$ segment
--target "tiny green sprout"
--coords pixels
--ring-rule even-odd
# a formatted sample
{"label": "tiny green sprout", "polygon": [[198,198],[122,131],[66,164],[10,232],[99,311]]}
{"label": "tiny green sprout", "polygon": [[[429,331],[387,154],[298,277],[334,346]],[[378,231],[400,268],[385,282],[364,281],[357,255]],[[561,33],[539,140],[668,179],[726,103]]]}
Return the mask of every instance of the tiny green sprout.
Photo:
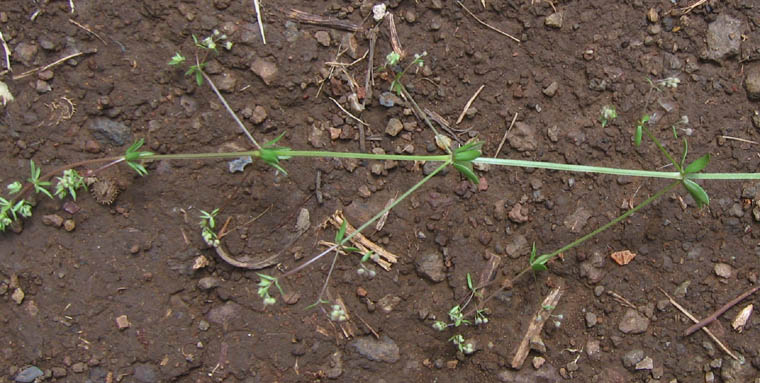
{"label": "tiny green sprout", "polygon": [[615,107],[611,105],[604,105],[601,110],[600,121],[602,125],[602,128],[607,127],[608,123],[618,117]]}
{"label": "tiny green sprout", "polygon": [[455,335],[448,339],[457,347],[458,351],[462,352],[463,354],[468,355],[474,353],[474,347],[472,343],[465,341],[464,337],[460,334]]}
{"label": "tiny green sprout", "polygon": [[330,318],[332,321],[341,322],[348,320],[346,314],[341,305],[337,304],[333,304],[331,307]]}
{"label": "tiny green sprout", "polygon": [[464,315],[460,306],[456,304],[448,313],[449,317],[452,321],[455,327],[458,327],[463,324],[470,324],[469,320],[464,319]]}
{"label": "tiny green sprout", "polygon": [[36,166],[33,160],[30,160],[30,172],[31,176],[28,180],[33,186],[36,193],[41,193],[47,196],[52,199],[54,199],[52,195],[46,188],[48,186],[52,183],[48,181],[41,181],[40,178],[41,172],[41,168]]}
{"label": "tiny green sprout", "polygon": [[386,57],[386,65],[389,66],[393,66],[397,64],[400,60],[400,55],[394,51],[391,51]]}
{"label": "tiny green sprout", "polygon": [[30,203],[25,200],[21,199],[14,207],[14,211],[15,209],[22,217],[27,218],[31,217],[32,215],[32,207]]}
{"label": "tiny green sprout", "polygon": [[284,154],[291,150],[286,147],[279,147],[274,145],[287,133],[283,132],[276,138],[264,144],[258,152],[258,157],[270,166],[274,168],[285,175],[288,173],[279,165],[279,161],[288,159],[291,157]]}
{"label": "tiny green sprout", "polygon": [[233,43],[230,41],[226,41],[223,45],[223,46],[225,49],[226,50],[231,50],[233,46]]}
{"label": "tiny green sprout", "polygon": [[438,331],[444,331],[448,326],[445,322],[441,321],[435,321],[432,326],[433,328],[434,329]]}
{"label": "tiny green sprout", "polygon": [[181,54],[182,53],[176,52],[174,56],[169,61],[168,65],[173,66],[177,66],[185,62],[186,58]]}
{"label": "tiny green sprout", "polygon": [[199,226],[201,227],[202,231],[202,237],[205,243],[210,246],[215,248],[220,245],[220,241],[217,234],[214,230],[216,224],[215,217],[219,211],[219,207],[210,212],[202,210],[201,211]]}
{"label": "tiny green sprout", "polygon": [[86,189],[86,185],[82,176],[77,173],[75,169],[66,169],[64,172],[62,177],[57,177],[58,182],[57,182],[55,190],[55,195],[62,199],[70,194],[75,201],[77,197],[76,190],[82,188]]}
{"label": "tiny green sprout", "polygon": [[535,271],[542,271],[547,270],[546,264],[550,258],[543,256],[537,257],[537,253],[535,241],[532,246],[529,262],[531,267]]}
{"label": "tiny green sprout", "polygon": [[483,324],[487,324],[489,320],[486,315],[487,315],[487,310],[485,309],[478,309],[480,310],[476,310],[474,324],[478,325]]}
{"label": "tiny green sprout", "polygon": [[0,231],[5,231],[6,227],[10,226],[11,225],[13,221],[5,214],[1,214],[3,215],[0,215]]}
{"label": "tiny green sprout", "polygon": [[647,114],[646,114],[642,116],[642,117],[638,122],[635,132],[634,139],[635,146],[639,146],[641,143],[642,138],[643,134],[644,125],[650,121],[651,116]]}
{"label": "tiny green sprout", "polygon": [[552,305],[543,305],[542,308],[547,311],[550,311],[554,309],[556,307]]}
{"label": "tiny green sprout", "polygon": [[137,172],[141,176],[147,175],[148,173],[147,169],[141,164],[137,162],[139,159],[146,157],[154,155],[152,152],[144,151],[138,151],[144,143],[144,139],[140,137],[140,139],[136,141],[127,149],[125,154],[124,159],[128,166]]}
{"label": "tiny green sprout", "polygon": [[265,274],[257,273],[257,275],[261,278],[258,284],[259,287],[257,293],[262,299],[265,306],[272,305],[276,303],[276,299],[269,294],[269,290],[272,285],[276,286],[282,296],[284,293],[278,282],[277,278],[266,275]]}
{"label": "tiny green sprout", "polygon": [[478,141],[472,141],[454,150],[452,153],[453,167],[474,184],[479,184],[479,179],[473,169],[472,161],[481,156],[481,148],[484,142]]}
{"label": "tiny green sprout", "polygon": [[14,181],[14,182],[6,186],[10,194],[15,194],[21,191],[22,187],[22,186],[21,182],[17,181]]}

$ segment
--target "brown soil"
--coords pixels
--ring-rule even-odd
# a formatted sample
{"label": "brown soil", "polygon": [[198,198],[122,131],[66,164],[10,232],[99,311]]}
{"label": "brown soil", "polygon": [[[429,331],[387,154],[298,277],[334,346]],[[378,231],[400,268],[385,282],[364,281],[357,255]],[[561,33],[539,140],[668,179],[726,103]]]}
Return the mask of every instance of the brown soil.
{"label": "brown soil", "polygon": [[[404,162],[375,176],[371,161],[286,160],[287,178],[258,163],[232,175],[225,160],[150,163],[148,177],[132,176],[126,167],[109,176],[123,190],[112,205],[100,205],[89,195],[80,195],[75,214],[65,202],[41,199],[20,234],[0,235],[2,381],[13,381],[20,370],[33,364],[52,376],[47,381],[134,382],[287,382],[324,380],[386,382],[411,381],[457,381],[698,382],[711,372],[717,382],[752,382],[760,375],[759,322],[754,315],[742,334],[729,324],[751,298],[730,310],[711,328],[724,343],[747,361],[738,367],[703,332],[682,336],[691,322],[665,301],[660,289],[672,294],[687,280],[691,285],[675,299],[701,318],[758,282],[758,229],[752,213],[755,184],[730,181],[703,182],[713,201],[701,210],[683,190],[675,192],[548,266],[551,271],[525,277],[488,304],[489,324],[436,332],[430,325],[467,297],[466,275],[479,276],[492,253],[501,256],[498,280],[527,266],[530,242],[546,253],[617,217],[631,198],[636,204],[666,185],[667,181],[496,167],[480,172],[488,187],[472,187],[453,171],[435,178],[391,213],[384,228],[366,235],[401,259],[371,280],[357,275],[358,257],[339,257],[329,285],[330,297],[344,300],[352,321],[334,324],[322,309],[306,309],[318,296],[333,256],[282,282],[286,291],[301,296],[297,303],[264,307],[257,294],[257,272],[230,267],[202,242],[197,224],[199,211],[221,207],[220,222],[230,219],[231,232],[222,240],[233,255],[261,259],[278,254],[277,265],[261,271],[276,276],[324,249],[316,242],[333,238],[335,229],[320,225],[339,208],[356,226],[422,178],[422,167]],[[750,1],[710,1],[682,17],[670,1],[484,1],[464,2],[478,18],[522,40],[518,43],[481,25],[454,1],[389,1],[404,51],[409,55],[426,51],[425,68],[404,78],[417,102],[453,123],[472,94],[485,83],[471,114],[453,128],[485,141],[484,155],[493,156],[515,113],[527,141],[508,140],[499,157],[655,170],[667,163],[649,142],[635,150],[631,141],[634,123],[644,113],[658,113],[656,134],[676,153],[688,127],[690,159],[711,152],[710,171],[755,172],[760,161],[755,144],[720,137],[760,140],[751,120],[759,104],[749,101],[742,81],[759,56],[758,7]],[[207,69],[217,83],[227,83],[226,99],[240,116],[261,105],[268,114],[264,122],[245,121],[261,143],[287,132],[281,143],[293,148],[359,151],[358,124],[338,109],[328,96],[347,106],[351,87],[338,70],[318,94],[319,85],[350,32],[292,22],[286,15],[291,8],[359,23],[356,52],[346,52],[338,61],[351,62],[368,50],[369,1],[262,1],[267,44],[261,42],[252,1],[76,1],[73,15],[67,1],[1,1],[0,28],[11,50],[12,70],[3,79],[17,99],[2,109],[0,182],[27,178],[29,158],[48,170],[70,162],[119,154],[137,137],[157,153],[212,152],[251,148],[208,86],[200,86],[166,63],[175,51],[192,52],[192,35],[208,36],[214,28],[228,34],[235,47],[212,56]],[[379,75],[362,119],[367,122],[366,149],[394,152],[411,144],[418,155],[434,151],[432,133],[402,106],[382,107],[376,98],[389,87],[388,79]],[[542,335],[546,363],[535,373],[533,350],[520,371],[510,376],[509,363],[542,299],[558,284],[566,289]],[[741,23],[739,54],[705,61],[707,26],[725,14]],[[399,347],[396,362],[372,361],[357,352],[356,341],[374,339],[374,333]],[[446,282],[433,283],[417,274],[415,260],[428,253],[443,254]],[[100,117],[126,124],[130,134],[123,146],[95,134],[89,127]],[[628,307],[612,293],[627,300],[650,322],[642,334],[625,334],[618,329]],[[655,80],[677,75],[681,86],[658,93],[647,107],[648,77]],[[620,358],[636,348],[653,361],[653,369],[626,368]],[[268,86],[249,67],[258,58],[275,64],[279,72]],[[478,352],[463,358],[447,340],[456,333],[477,342]],[[387,23],[379,29],[374,61],[377,66],[391,50]],[[77,51],[90,52],[41,73],[14,80],[19,75]],[[604,129],[598,119],[602,105],[615,104],[620,116]],[[53,214],[76,223],[73,232],[43,224],[43,216]],[[393,138],[384,132],[389,118],[417,124]],[[627,248],[638,255],[629,265],[619,267],[607,255]],[[309,210],[311,228],[300,236],[294,225],[302,208]],[[367,59],[346,70],[363,87]],[[544,25],[554,8],[563,13],[561,29]],[[670,127],[685,114],[689,120],[675,140]],[[732,266],[729,278],[715,276],[718,262]],[[322,204],[314,197],[317,171],[321,176]],[[204,290],[198,281],[209,276],[220,286]],[[194,272],[192,265],[202,255],[210,264]],[[26,295],[19,305],[10,298],[19,287]],[[316,41],[317,32],[327,32],[329,47]],[[126,316],[130,327],[119,330],[116,317]],[[543,91],[556,81],[558,88],[548,97]],[[657,13],[655,24],[646,17],[650,7]],[[587,313],[595,314],[597,322],[587,325]],[[77,107],[72,116],[66,98]],[[657,100],[674,109],[667,113]]]}

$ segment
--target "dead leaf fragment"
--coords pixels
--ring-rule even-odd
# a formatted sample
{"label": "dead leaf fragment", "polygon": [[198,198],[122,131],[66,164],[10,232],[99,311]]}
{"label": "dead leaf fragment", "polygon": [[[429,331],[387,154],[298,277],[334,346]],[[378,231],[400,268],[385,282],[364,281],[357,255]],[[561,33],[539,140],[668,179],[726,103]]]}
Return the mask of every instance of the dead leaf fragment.
{"label": "dead leaf fragment", "polygon": [[753,309],[753,305],[749,304],[741,310],[732,323],[732,328],[740,333],[742,332],[752,313]]}
{"label": "dead leaf fragment", "polygon": [[610,256],[617,264],[622,265],[620,266],[626,265],[632,261],[636,256],[636,254],[628,250],[624,250],[624,251],[615,252],[610,255]]}

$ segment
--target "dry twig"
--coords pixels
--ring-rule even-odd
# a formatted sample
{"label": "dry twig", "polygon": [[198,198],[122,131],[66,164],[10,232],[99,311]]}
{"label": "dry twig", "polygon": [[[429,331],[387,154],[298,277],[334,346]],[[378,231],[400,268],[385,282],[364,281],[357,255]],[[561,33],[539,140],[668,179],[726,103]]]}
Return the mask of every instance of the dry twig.
{"label": "dry twig", "polygon": [[[661,288],[658,289],[667,297],[671,304],[672,304],[685,315],[691,320],[696,323],[700,321],[695,317],[687,310],[677,302],[667,293]],[[727,348],[706,326],[701,329],[706,333],[707,333],[710,338],[718,344],[721,349],[734,359],[738,361],[740,359]]]}
{"label": "dry twig", "polygon": [[562,294],[562,287],[560,286],[552,290],[543,301],[541,306],[536,313],[531,319],[529,326],[511,362],[511,367],[514,369],[520,369],[522,366],[529,352],[530,341],[532,338],[540,333],[545,323],[549,318],[556,307]]}
{"label": "dry twig", "polygon": [[106,46],[107,46],[107,44],[105,40],[100,37],[97,33],[93,31],[89,28],[84,25],[83,25],[72,19],[69,19],[69,22],[89,33],[96,37],[99,40]]}
{"label": "dry twig", "polygon": [[464,117],[466,113],[469,109],[474,101],[485,87],[485,83],[479,87],[479,88],[468,101],[465,106],[463,110],[459,116],[456,122],[456,125],[460,124]]}
{"label": "dry twig", "polygon": [[393,15],[392,13],[388,13],[386,17],[388,20],[392,48],[401,58],[405,57],[405,53],[402,48],[398,35]]}
{"label": "dry twig", "polygon": [[467,8],[463,5],[461,1],[457,1],[457,4],[461,6],[465,11],[477,21],[481,24],[494,31],[505,36],[510,38],[515,41],[519,43],[521,41],[520,40],[513,36],[494,27],[486,23],[481,20],[476,16]]}
{"label": "dry twig", "polygon": [[260,33],[262,40],[263,44],[266,45],[266,41],[261,13],[260,8],[259,1],[257,0],[253,0],[256,13],[257,17],[257,21],[259,26]]}
{"label": "dry twig", "polygon": [[746,143],[753,144],[759,144],[758,142],[746,139],[745,139],[729,136],[722,135],[718,137],[729,140],[733,140]]}
{"label": "dry twig", "polygon": [[312,14],[295,9],[291,9],[286,15],[290,18],[294,19],[303,23],[323,26],[355,32],[359,30],[359,25],[352,23],[348,21],[342,20],[336,18],[317,15]]}
{"label": "dry twig", "polygon": [[681,15],[684,15],[690,12],[695,8],[705,3],[706,3],[707,0],[698,0],[693,4],[691,5],[680,9],[681,13]]}
{"label": "dry twig", "polygon": [[515,122],[518,115],[518,113],[516,112],[511,122],[509,127],[505,133],[494,155],[494,158],[497,158],[507,138],[508,134],[511,130],[514,125]]}
{"label": "dry twig", "polygon": [[6,65],[6,69],[10,72],[12,72],[10,60],[10,50],[4,37],[1,31],[0,33],[0,42],[2,42],[3,49],[4,49]]}
{"label": "dry twig", "polygon": [[331,97],[327,97],[337,105],[341,111],[342,111],[355,120],[361,124],[365,126],[369,126],[369,125],[360,119],[349,112],[342,106],[340,104],[338,101]]}
{"label": "dry twig", "polygon": [[[370,250],[379,256],[375,262],[388,272],[392,264],[397,262],[398,256],[390,252],[366,238],[363,234],[357,233],[351,240],[352,243],[363,252]],[[338,229],[340,228],[345,219],[341,211],[336,211],[327,221]],[[351,235],[356,229],[351,224],[346,221],[346,236]]]}
{"label": "dry twig", "polygon": [[97,49],[93,48],[94,49],[79,52],[68,55],[57,60],[45,66],[36,68],[25,72],[16,76],[13,76],[13,81],[18,80],[29,76],[35,73],[39,72],[44,71],[60,64],[68,60],[82,55],[87,54],[97,53]]}
{"label": "dry twig", "polygon": [[760,290],[760,285],[754,287],[743,293],[727,303],[716,311],[714,313],[688,328],[685,332],[685,337],[695,332],[714,321],[725,312],[749,296]]}

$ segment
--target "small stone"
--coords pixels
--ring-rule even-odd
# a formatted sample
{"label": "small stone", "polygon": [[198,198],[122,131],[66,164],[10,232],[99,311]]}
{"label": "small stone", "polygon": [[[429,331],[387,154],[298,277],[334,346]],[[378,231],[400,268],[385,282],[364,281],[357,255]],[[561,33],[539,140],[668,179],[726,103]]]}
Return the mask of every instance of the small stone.
{"label": "small stone", "polygon": [[15,382],[25,383],[29,383],[33,382],[38,378],[43,376],[44,372],[39,368],[35,366],[30,366],[23,369],[17,374],[15,378]]}
{"label": "small stone", "polygon": [[46,81],[42,80],[37,80],[36,83],[35,88],[38,93],[42,94],[50,92],[52,89],[51,87]]}
{"label": "small stone", "polygon": [[11,296],[11,299],[18,305],[20,305],[23,301],[25,297],[25,294],[21,288],[20,287],[15,289]]}
{"label": "small stone", "polygon": [[415,261],[415,266],[418,274],[428,279],[433,282],[442,282],[445,278],[445,272],[446,268],[442,256],[436,253],[429,253],[419,256]]}
{"label": "small stone", "polygon": [[622,360],[623,365],[627,368],[633,368],[638,363],[644,359],[644,351],[640,349],[635,349],[630,351],[629,351],[623,355]]}
{"label": "small stone", "polygon": [[85,143],[85,150],[86,152],[95,154],[100,152],[101,151],[101,147],[99,143],[97,141],[93,140],[87,140]]}
{"label": "small stone", "polygon": [[237,80],[235,76],[229,73],[223,73],[220,75],[214,76],[214,82],[217,87],[219,91],[226,93],[230,93],[234,92],[237,84]]}
{"label": "small stone", "polygon": [[82,362],[77,362],[72,365],[72,371],[75,373],[82,373],[86,370],[87,366],[86,363]]}
{"label": "small stone", "polygon": [[459,361],[457,360],[450,360],[446,362],[446,367],[449,369],[456,369],[457,366]]}
{"label": "small stone", "polygon": [[592,358],[598,358],[601,347],[600,341],[593,339],[589,340],[588,340],[586,344],[585,351],[588,356]]}
{"label": "small stone", "polygon": [[61,227],[63,223],[64,219],[60,216],[56,214],[51,214],[49,215],[44,215],[42,218],[42,223],[45,225],[55,227]]}
{"label": "small stone", "polygon": [[635,366],[635,370],[652,370],[653,368],[653,359],[648,356],[639,361]]}
{"label": "small stone", "polygon": [[521,204],[517,203],[513,207],[508,214],[510,220],[515,223],[524,223],[528,221],[529,217],[527,214],[527,207],[524,208]]}
{"label": "small stone", "polygon": [[117,326],[118,330],[124,330],[130,327],[131,325],[126,315],[121,315],[115,319]]}
{"label": "small stone", "polygon": [[140,247],[139,244],[133,244],[130,248],[129,252],[134,255],[138,253],[140,251]]}
{"label": "small stone", "polygon": [[414,23],[416,20],[416,14],[414,10],[415,9],[407,8],[403,15],[405,20],[409,23]]}
{"label": "small stone", "polygon": [[385,313],[390,313],[394,309],[397,304],[401,302],[401,298],[390,294],[388,294],[377,301],[377,306]]}
{"label": "small stone", "polygon": [[596,297],[600,297],[603,293],[605,289],[604,286],[599,285],[594,288],[594,294]]}
{"label": "small stone", "polygon": [[575,211],[564,220],[563,225],[573,233],[580,233],[585,226],[588,220],[591,216],[592,212],[580,205]]}
{"label": "small stone", "polygon": [[680,284],[679,285],[674,291],[673,295],[677,298],[684,298],[686,295],[688,291],[688,287],[689,287],[691,282],[690,280],[686,280]]}
{"label": "small stone", "polygon": [[[747,93],[748,99],[756,101],[760,100],[760,65],[752,65],[747,69],[744,84]],[[760,128],[760,116],[758,116],[758,112],[755,112],[753,118],[753,122],[755,121],[755,117],[757,117],[758,121],[755,125],[756,128]]]}
{"label": "small stone", "polygon": [[587,312],[585,315],[586,326],[589,328],[592,328],[596,325],[597,321],[597,315],[591,312]]}
{"label": "small stone", "polygon": [[301,208],[298,216],[296,220],[295,229],[295,233],[303,233],[307,231],[310,227],[310,211],[306,208]]}
{"label": "small stone", "polygon": [[739,54],[740,50],[742,22],[730,16],[725,13],[721,13],[714,22],[709,24],[706,36],[707,46],[707,50],[704,55],[707,59],[719,62],[725,58],[731,57]]}
{"label": "small stone", "polygon": [[293,305],[297,303],[300,300],[301,294],[296,291],[287,291],[283,297],[283,301],[288,305]]}
{"label": "small stone", "polygon": [[371,191],[370,191],[368,186],[366,185],[361,185],[357,190],[359,195],[363,198],[369,198],[371,195]]}
{"label": "small stone", "polygon": [[656,9],[654,8],[650,8],[647,13],[647,18],[650,23],[657,23],[659,20],[659,15]]}
{"label": "small stone", "polygon": [[624,315],[617,328],[622,332],[626,334],[639,334],[644,332],[647,330],[650,320],[641,314],[637,311],[629,308]]}
{"label": "small stone", "polygon": [[360,337],[349,343],[349,347],[351,348],[370,361],[375,361],[389,363],[394,363],[398,361],[400,357],[399,348],[392,339],[385,334],[379,341],[372,336],[368,336]]}
{"label": "small stone", "polygon": [[556,93],[558,89],[558,84],[555,80],[549,85],[543,89],[542,93],[548,97],[553,97]]}
{"label": "small stone", "polygon": [[22,43],[17,44],[14,50],[14,56],[18,58],[25,66],[32,66],[33,62],[38,51],[38,45],[25,42],[20,42]]}
{"label": "small stone", "polygon": [[535,128],[523,122],[517,122],[507,136],[510,146],[514,149],[520,152],[531,151],[536,150],[537,144],[535,134]]}
{"label": "small stone", "polygon": [[539,369],[544,365],[546,360],[542,357],[541,356],[537,356],[532,359],[532,364],[534,368],[534,369],[538,370]]}
{"label": "small stone", "polygon": [[206,331],[210,328],[210,324],[208,321],[204,320],[200,320],[198,325],[198,329],[205,332]]}
{"label": "small stone", "polygon": [[277,65],[274,63],[261,58],[257,58],[250,66],[250,70],[254,72],[258,76],[259,76],[266,85],[271,85],[277,76],[278,70]]}
{"label": "small stone", "polygon": [[545,354],[547,350],[545,344],[540,336],[536,335],[530,339],[529,345],[531,350],[535,351],[540,354]]}
{"label": "small stone", "polygon": [[528,241],[526,237],[520,234],[513,234],[510,238],[508,243],[504,247],[506,253],[509,257],[514,259],[526,254],[529,252],[529,245]]}
{"label": "small stone", "polygon": [[733,273],[733,269],[730,265],[723,263],[716,263],[714,267],[714,271],[716,275],[722,278],[726,278],[726,279],[731,277]]}
{"label": "small stone", "polygon": [[[756,111],[755,110],[751,117],[753,125],[756,129],[760,129],[760,112]],[[758,75],[758,81],[756,93],[755,97],[760,98],[760,72]],[[748,93],[749,95],[749,90]]]}
{"label": "small stone", "polygon": [[208,277],[204,277],[199,280],[197,284],[199,289],[205,291],[207,291],[215,288],[220,286],[221,282],[221,280],[215,277],[209,276]]}
{"label": "small stone", "polygon": [[147,363],[140,363],[134,365],[133,377],[137,382],[142,383],[155,383],[159,381],[158,376],[158,371],[157,367],[151,364]]}
{"label": "small stone", "polygon": [[714,372],[710,371],[708,371],[705,373],[705,377],[704,379],[705,383],[714,383],[715,381],[715,376]]}
{"label": "small stone", "polygon": [[325,47],[329,47],[331,42],[331,38],[328,32],[324,31],[317,31],[315,34],[315,38],[319,44]]}
{"label": "small stone", "polygon": [[546,17],[545,21],[545,25],[549,27],[559,29],[562,27],[563,23],[563,19],[564,13],[562,12],[556,12]]}
{"label": "small stone", "polygon": [[266,120],[268,116],[266,109],[263,106],[257,105],[254,109],[251,115],[250,119],[253,123],[257,125],[260,124]]}
{"label": "small stone", "polygon": [[62,367],[54,367],[51,369],[52,375],[55,378],[61,378],[67,376],[67,372],[66,368]]}
{"label": "small stone", "polygon": [[87,129],[91,132],[96,139],[102,142],[109,142],[120,147],[131,140],[132,133],[130,128],[122,123],[105,117],[98,117],[89,120],[86,125]]}
{"label": "small stone", "polygon": [[54,72],[51,70],[46,70],[38,73],[38,79],[45,81],[49,81],[53,79],[54,77]]}
{"label": "small stone", "polygon": [[403,129],[403,125],[400,120],[395,118],[391,118],[388,122],[385,130],[386,134],[387,134],[394,137],[398,135]]}
{"label": "small stone", "polygon": [[66,219],[63,224],[64,230],[66,230],[68,232],[74,231],[76,227],[76,223],[75,221],[71,219]]}

